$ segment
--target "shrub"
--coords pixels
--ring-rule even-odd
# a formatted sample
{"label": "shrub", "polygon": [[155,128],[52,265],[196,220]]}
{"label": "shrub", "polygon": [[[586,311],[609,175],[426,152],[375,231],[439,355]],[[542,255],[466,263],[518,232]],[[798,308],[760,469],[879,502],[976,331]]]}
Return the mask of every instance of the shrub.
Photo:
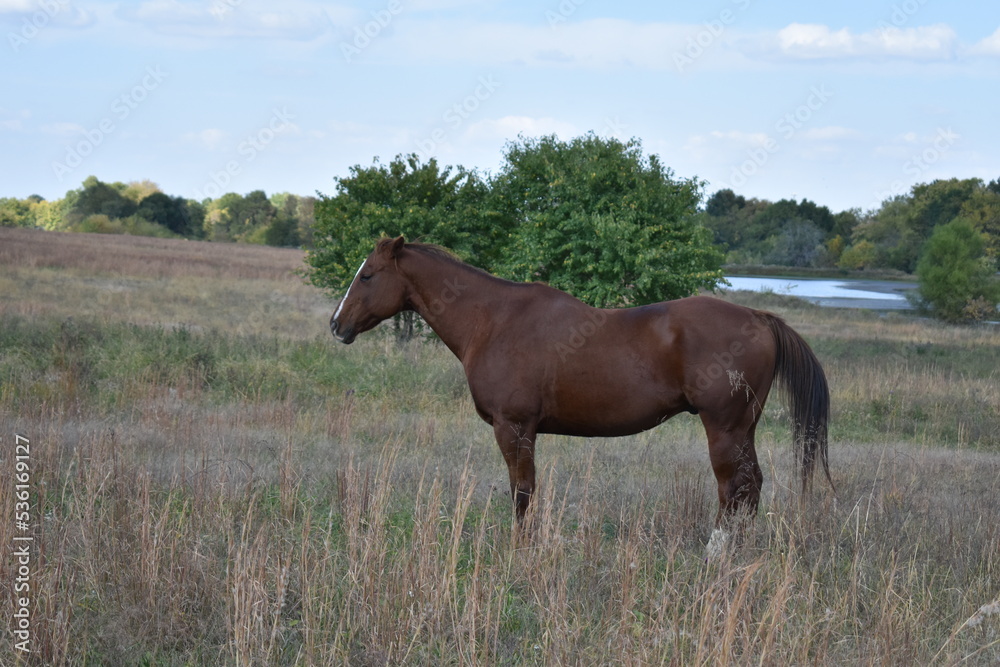
{"label": "shrub", "polygon": [[981,319],[991,313],[995,313],[1000,291],[993,277],[995,263],[985,255],[985,244],[982,236],[968,220],[958,218],[947,224],[937,227],[924,248],[917,267],[917,273],[920,285],[919,292],[924,306],[940,319],[953,322]]}

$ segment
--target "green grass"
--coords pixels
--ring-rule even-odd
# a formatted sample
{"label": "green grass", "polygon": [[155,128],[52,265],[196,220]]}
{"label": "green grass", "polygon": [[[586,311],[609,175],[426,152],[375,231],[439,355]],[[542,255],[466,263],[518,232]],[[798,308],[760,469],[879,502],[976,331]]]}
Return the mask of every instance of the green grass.
{"label": "green grass", "polygon": [[[284,401],[311,406],[344,395],[390,403],[396,411],[415,411],[432,405],[445,410],[468,393],[458,363],[437,345],[423,342],[401,350],[387,342],[341,350],[325,339],[286,341],[274,336],[226,334],[217,330],[195,333],[184,327],[169,328],[98,322],[85,318],[61,319],[0,316],[0,372],[9,379],[5,390],[12,405],[25,408],[39,401],[87,401],[100,409],[129,408],[146,385],[191,392],[214,404],[250,399]],[[835,389],[833,437],[866,442],[892,438],[946,446],[969,446],[1000,450],[1000,412],[996,403],[1000,347],[979,345],[978,341],[924,342],[853,336],[818,336],[812,343],[828,369]],[[782,410],[772,411],[763,428],[786,429]]]}

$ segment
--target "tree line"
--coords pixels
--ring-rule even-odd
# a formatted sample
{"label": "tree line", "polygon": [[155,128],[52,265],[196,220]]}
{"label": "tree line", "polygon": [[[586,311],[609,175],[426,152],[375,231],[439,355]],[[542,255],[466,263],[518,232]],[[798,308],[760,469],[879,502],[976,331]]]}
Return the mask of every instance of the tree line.
{"label": "tree line", "polygon": [[808,199],[771,201],[747,198],[725,188],[705,198],[705,183],[695,178],[679,178],[654,155],[645,155],[638,140],[623,141],[589,134],[566,141],[551,135],[508,142],[500,170],[490,175],[409,155],[352,167],[347,175],[335,177],[335,194],[306,197],[285,193],[268,196],[261,190],[200,201],[167,195],[151,182],[105,183],[92,176],[60,200],[0,198],[0,224],[73,231],[141,234],[307,248],[308,275],[314,284],[333,290],[344,289],[378,237],[399,235],[448,247],[462,258],[490,272],[517,281],[538,280],[566,290],[594,305],[607,307],[645,304],[720,286],[723,266],[763,264],[843,270],[893,270],[918,275],[921,281],[920,305],[946,320],[991,318],[1000,297],[994,276],[1000,251],[1000,179],[987,183],[979,179],[951,179],[919,184],[868,212],[857,209],[835,212]]}
{"label": "tree line", "polygon": [[983,236],[984,251],[995,260],[1000,254],[1000,179],[987,183],[975,178],[941,180],[915,185],[910,192],[884,201],[878,209],[865,212],[855,209],[834,213],[828,208],[805,199],[772,202],[739,196],[730,189],[719,190],[708,199],[703,211],[702,223],[713,231],[715,242],[726,251],[728,264],[768,264],[801,267],[824,267],[850,269],[887,269],[910,273],[916,271],[922,251],[935,230],[958,219],[964,220]]}
{"label": "tree line", "polygon": [[310,244],[314,221],[313,214],[316,198],[283,193],[268,196],[261,189],[247,194],[227,193],[216,199],[195,200],[166,194],[154,183],[147,181],[106,183],[91,175],[76,189],[68,191],[63,198],[49,201],[35,194],[25,199],[0,198],[0,226],[30,227],[58,231],[131,234],[159,237],[173,237],[215,241],[231,241],[282,246],[301,246]]}

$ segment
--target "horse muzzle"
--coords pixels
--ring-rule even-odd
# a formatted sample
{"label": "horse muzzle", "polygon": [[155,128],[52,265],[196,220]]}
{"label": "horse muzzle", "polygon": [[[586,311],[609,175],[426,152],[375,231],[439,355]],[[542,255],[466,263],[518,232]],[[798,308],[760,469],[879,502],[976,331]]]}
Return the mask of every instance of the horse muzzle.
{"label": "horse muzzle", "polygon": [[330,325],[331,332],[334,338],[347,345],[351,344],[355,339],[357,335],[356,331],[351,327],[343,327],[335,320],[331,320]]}

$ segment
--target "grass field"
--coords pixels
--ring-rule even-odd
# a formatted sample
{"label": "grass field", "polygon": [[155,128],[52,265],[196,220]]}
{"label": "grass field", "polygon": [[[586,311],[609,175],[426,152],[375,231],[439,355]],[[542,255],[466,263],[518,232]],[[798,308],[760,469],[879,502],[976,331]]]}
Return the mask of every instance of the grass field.
{"label": "grass field", "polygon": [[[0,582],[0,612],[14,641],[0,643],[0,664],[144,665],[647,664],[997,665],[1000,658],[1000,329],[953,327],[903,316],[823,309],[784,297],[736,294],[727,298],[780,313],[810,341],[827,370],[832,390],[831,467],[838,494],[820,481],[805,498],[795,491],[787,416],[779,400],[772,399],[757,437],[766,479],[761,509],[742,547],[708,563],[704,553],[717,505],[703,432],[695,417],[678,417],[652,431],[624,439],[539,438],[539,490],[527,535],[513,529],[506,470],[489,428],[476,417],[457,361],[433,339],[398,347],[388,331],[373,331],[348,348],[333,341],[325,325],[335,303],[299,278],[302,252],[243,246],[0,229]],[[16,524],[18,473],[28,474],[30,530]],[[30,613],[30,657],[14,649],[22,596]],[[30,442],[26,468],[17,469],[15,433]],[[32,535],[30,563],[21,571],[16,549]]]}

